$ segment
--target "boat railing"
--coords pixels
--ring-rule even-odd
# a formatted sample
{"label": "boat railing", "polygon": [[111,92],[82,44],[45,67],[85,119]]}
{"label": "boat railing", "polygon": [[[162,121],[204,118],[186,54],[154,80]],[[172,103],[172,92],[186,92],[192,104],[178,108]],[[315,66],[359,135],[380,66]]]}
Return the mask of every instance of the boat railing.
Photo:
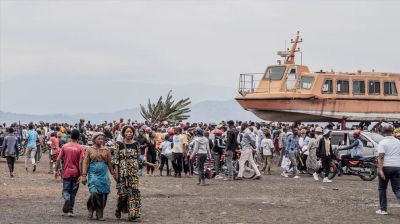
{"label": "boat railing", "polygon": [[238,92],[243,96],[250,93],[262,93],[269,92],[269,89],[267,88],[259,88],[258,85],[261,80],[262,80],[264,73],[248,73],[244,74],[240,74],[239,83],[239,87]]}

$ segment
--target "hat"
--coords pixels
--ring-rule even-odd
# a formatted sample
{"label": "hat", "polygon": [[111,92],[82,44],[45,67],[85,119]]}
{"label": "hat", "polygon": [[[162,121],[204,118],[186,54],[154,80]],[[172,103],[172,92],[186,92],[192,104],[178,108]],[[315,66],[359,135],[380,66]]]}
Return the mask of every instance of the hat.
{"label": "hat", "polygon": [[316,127],[315,129],[315,133],[316,132],[322,133],[323,131],[321,127]]}
{"label": "hat", "polygon": [[94,142],[97,137],[101,136],[105,136],[103,132],[95,132],[92,136],[92,141]]}
{"label": "hat", "polygon": [[325,129],[323,133],[324,136],[329,135],[330,135],[331,131],[330,129]]}

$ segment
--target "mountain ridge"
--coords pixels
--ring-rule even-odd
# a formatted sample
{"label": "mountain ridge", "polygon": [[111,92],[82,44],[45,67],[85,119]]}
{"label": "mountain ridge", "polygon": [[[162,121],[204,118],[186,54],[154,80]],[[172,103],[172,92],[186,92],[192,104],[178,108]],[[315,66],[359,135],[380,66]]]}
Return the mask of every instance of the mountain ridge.
{"label": "mountain ridge", "polygon": [[[87,113],[65,114],[60,113],[39,115],[33,115],[26,113],[16,113],[0,111],[0,123],[8,123],[21,121],[23,123],[44,121],[45,122],[58,122],[77,123],[82,118],[87,121],[89,120],[95,123],[101,123],[105,121],[110,122],[114,120],[118,120],[120,118],[136,120],[142,121],[143,119],[140,114],[140,107],[135,107],[111,112]],[[186,121],[193,122],[218,122],[224,120],[259,120],[256,116],[240,107],[240,105],[234,100],[217,101],[211,100],[207,100],[194,104],[190,105],[191,113],[190,112],[191,117]]]}

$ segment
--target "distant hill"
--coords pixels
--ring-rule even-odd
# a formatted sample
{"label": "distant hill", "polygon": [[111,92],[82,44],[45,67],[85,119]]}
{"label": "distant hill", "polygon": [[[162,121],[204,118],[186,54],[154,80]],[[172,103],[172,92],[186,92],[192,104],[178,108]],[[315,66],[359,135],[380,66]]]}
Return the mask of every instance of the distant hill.
{"label": "distant hill", "polygon": [[[37,122],[41,121],[50,122],[61,122],[74,123],[78,122],[80,118],[84,118],[85,120],[89,120],[95,123],[99,123],[105,121],[111,122],[120,118],[136,120],[143,120],[140,114],[139,108],[133,108],[107,113],[85,113],[68,115],[66,114],[31,115],[27,114],[19,114],[0,111],[0,123],[4,122],[8,123],[21,121],[23,123],[27,123],[31,121]],[[232,100],[227,101],[205,101],[191,105],[191,116],[188,122],[197,122],[201,121],[206,122],[217,122],[230,119],[235,120],[260,120],[251,113],[242,109],[236,101]]]}

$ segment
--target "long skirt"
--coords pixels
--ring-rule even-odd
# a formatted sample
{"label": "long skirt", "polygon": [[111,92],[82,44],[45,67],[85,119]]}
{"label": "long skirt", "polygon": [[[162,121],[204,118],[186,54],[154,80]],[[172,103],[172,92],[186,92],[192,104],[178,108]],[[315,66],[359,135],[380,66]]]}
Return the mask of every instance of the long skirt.
{"label": "long skirt", "polygon": [[102,218],[102,212],[106,205],[107,197],[110,192],[110,180],[108,176],[108,167],[106,163],[102,162],[93,162],[89,164],[88,181],[88,185],[90,196],[87,203],[87,207],[90,212],[96,211],[98,214],[100,211]]}
{"label": "long skirt", "polygon": [[117,184],[118,193],[117,212],[121,212],[128,213],[128,219],[132,220],[140,218],[141,214],[141,196],[139,188],[139,182],[137,173],[133,171],[132,175],[125,176],[120,178]]}

